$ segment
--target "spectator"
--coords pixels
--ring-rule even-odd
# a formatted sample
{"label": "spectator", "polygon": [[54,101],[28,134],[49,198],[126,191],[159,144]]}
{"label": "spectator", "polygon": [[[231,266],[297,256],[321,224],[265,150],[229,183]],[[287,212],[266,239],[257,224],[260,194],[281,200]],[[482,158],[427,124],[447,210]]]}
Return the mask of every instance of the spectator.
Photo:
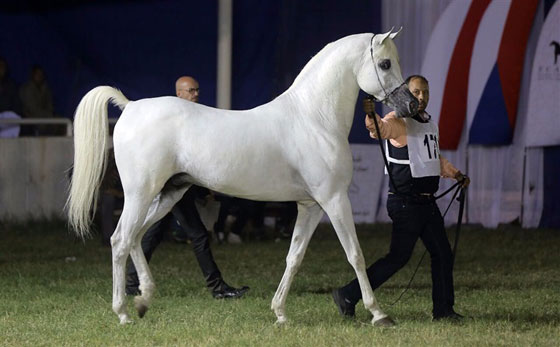
{"label": "spectator", "polygon": [[[2,57],[0,57],[0,118],[7,119],[16,119],[21,118],[21,102],[18,93],[16,84],[9,76],[7,61]],[[0,137],[18,137],[20,130],[20,126],[13,124],[0,124]]]}
{"label": "spectator", "polygon": [[[23,118],[54,118],[54,111],[52,95],[51,91],[47,83],[43,68],[38,65],[34,65],[31,70],[30,80],[23,85],[20,90],[20,95],[23,106]],[[48,135],[54,127],[46,125],[40,125],[31,129],[31,135]]]}
{"label": "spectator", "polygon": [[[265,202],[249,200],[221,195],[218,198],[221,202],[219,214],[218,218],[214,226],[214,230],[220,242],[226,240],[231,244],[239,244],[243,242],[242,233],[244,228],[251,219],[252,225],[255,230],[255,239],[264,239],[264,216]],[[227,217],[231,215],[236,218],[226,236],[225,230]]]}

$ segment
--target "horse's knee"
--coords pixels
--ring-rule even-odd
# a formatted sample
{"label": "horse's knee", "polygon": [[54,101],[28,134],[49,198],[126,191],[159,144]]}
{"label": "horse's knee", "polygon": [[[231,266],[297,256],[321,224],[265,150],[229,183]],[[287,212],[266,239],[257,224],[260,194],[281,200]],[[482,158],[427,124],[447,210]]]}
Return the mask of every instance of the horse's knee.
{"label": "horse's knee", "polygon": [[297,271],[302,261],[302,256],[300,255],[289,255],[286,259],[286,263],[287,267],[293,270],[293,271]]}
{"label": "horse's knee", "polygon": [[365,268],[365,261],[362,254],[361,254],[357,252],[352,252],[346,256],[349,262],[353,267],[356,271],[357,270],[361,268]]}

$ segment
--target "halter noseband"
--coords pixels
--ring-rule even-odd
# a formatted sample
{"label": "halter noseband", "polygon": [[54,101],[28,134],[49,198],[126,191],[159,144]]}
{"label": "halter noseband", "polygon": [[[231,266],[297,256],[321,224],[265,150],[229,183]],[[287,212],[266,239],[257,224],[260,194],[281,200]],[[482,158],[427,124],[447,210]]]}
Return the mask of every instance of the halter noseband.
{"label": "halter noseband", "polygon": [[373,41],[376,35],[375,33],[371,38],[370,43],[370,54],[373,66],[374,66],[375,71],[378,82],[382,89],[384,94],[384,98],[380,100],[375,97],[374,95],[370,95],[371,98],[375,101],[385,103],[388,98],[389,98],[396,92],[405,84],[404,82],[392,91],[388,93],[387,92],[381,82],[376,64],[373,57]]}

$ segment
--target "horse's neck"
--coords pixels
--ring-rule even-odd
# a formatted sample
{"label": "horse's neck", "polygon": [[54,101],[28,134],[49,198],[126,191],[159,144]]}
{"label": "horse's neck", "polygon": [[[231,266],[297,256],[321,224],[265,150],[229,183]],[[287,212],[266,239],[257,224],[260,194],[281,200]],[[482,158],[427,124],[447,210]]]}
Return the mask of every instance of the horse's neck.
{"label": "horse's neck", "polygon": [[286,92],[298,103],[298,107],[305,110],[306,116],[314,117],[324,126],[325,130],[340,134],[346,139],[351,129],[354,114],[354,110],[359,90],[354,69],[355,64],[360,55],[361,49],[356,47],[338,47],[335,42],[320,52],[302,71],[293,84]]}

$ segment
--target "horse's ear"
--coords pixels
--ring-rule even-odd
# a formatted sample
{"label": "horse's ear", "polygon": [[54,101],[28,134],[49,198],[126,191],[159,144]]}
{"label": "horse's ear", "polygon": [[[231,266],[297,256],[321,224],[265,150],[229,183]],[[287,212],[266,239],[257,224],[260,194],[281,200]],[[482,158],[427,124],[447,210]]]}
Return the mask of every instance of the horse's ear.
{"label": "horse's ear", "polygon": [[402,31],[403,27],[401,26],[397,32],[393,33],[392,32],[389,36],[393,41],[395,37]]}
{"label": "horse's ear", "polygon": [[392,27],[387,33],[381,34],[379,36],[379,41],[378,41],[381,46],[386,38],[387,39],[391,34],[394,27]]}

